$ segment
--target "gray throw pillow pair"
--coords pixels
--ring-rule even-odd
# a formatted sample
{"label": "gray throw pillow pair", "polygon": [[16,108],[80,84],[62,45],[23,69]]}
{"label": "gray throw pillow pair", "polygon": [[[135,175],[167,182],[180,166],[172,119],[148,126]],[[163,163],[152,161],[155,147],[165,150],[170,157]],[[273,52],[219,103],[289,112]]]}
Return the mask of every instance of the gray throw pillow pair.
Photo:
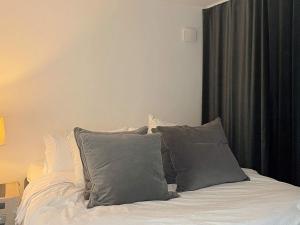
{"label": "gray throw pillow pair", "polygon": [[[177,192],[190,191],[210,186],[219,184],[249,180],[247,176],[241,169],[231,150],[228,145],[228,142],[221,124],[221,120],[219,118],[209,123],[198,127],[181,126],[167,127],[158,127],[151,130],[155,133],[160,132],[162,135],[162,151],[166,154],[163,154],[164,168],[166,167],[170,170],[164,171],[170,180],[177,181]],[[168,165],[169,162],[173,165]]]}
{"label": "gray throw pillow pair", "polygon": [[89,197],[88,208],[91,208],[95,206],[114,205],[152,200],[166,200],[179,196],[175,193],[169,193],[163,171],[162,160],[160,151],[161,147],[161,139],[160,134],[145,135],[141,135],[141,132],[133,133],[103,133],[86,131],[80,128],[75,128],[74,133],[79,148],[84,169],[88,188],[85,195]]}

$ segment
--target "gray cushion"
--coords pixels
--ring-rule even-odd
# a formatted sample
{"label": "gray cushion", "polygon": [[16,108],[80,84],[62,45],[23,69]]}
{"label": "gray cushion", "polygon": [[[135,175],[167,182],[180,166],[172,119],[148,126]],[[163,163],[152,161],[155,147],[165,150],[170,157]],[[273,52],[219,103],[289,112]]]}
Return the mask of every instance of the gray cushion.
{"label": "gray cushion", "polygon": [[[147,125],[136,130],[131,131],[117,132],[96,132],[87,130],[80,128],[75,128],[74,130],[74,134],[80,153],[81,159],[82,157],[82,147],[83,149],[82,143],[79,138],[79,135],[82,134],[90,133],[93,134],[106,134],[110,135],[121,134],[135,134],[146,135],[148,130],[148,129]],[[85,186],[84,197],[87,201],[89,199],[90,193],[92,186],[90,179],[90,178],[87,173],[87,166],[85,162],[83,161],[82,160],[83,166],[83,171],[85,182]]]}
{"label": "gray cushion", "polygon": [[[163,166],[166,179],[168,184],[172,184],[176,183],[176,178],[177,174],[175,170],[172,161],[171,163],[170,152],[169,150],[163,141],[161,151],[163,162]],[[201,126],[199,127],[208,127],[206,128],[214,127],[218,127],[220,122],[220,120],[218,117],[217,119]],[[153,128],[152,131],[154,133],[160,132],[156,129],[158,128]],[[225,133],[224,136],[225,138]]]}
{"label": "gray cushion", "polygon": [[87,174],[90,179],[92,187],[89,200],[88,207],[112,205],[130,203],[139,201],[158,200],[167,200],[177,196],[177,194],[169,193],[163,170],[160,149],[160,134],[147,135],[127,134],[113,134],[115,135],[106,134],[83,132],[77,133],[78,142],[80,142],[82,147],[82,159],[85,163],[87,167]]}
{"label": "gray cushion", "polygon": [[213,121],[212,126],[188,127],[190,126],[162,127],[157,127],[156,130],[162,133],[162,141],[170,154],[171,160],[175,170],[176,174],[177,192],[190,191],[214,185],[232,182],[244,181],[249,179],[241,169],[231,150],[228,145],[227,140],[222,127],[220,119]]}

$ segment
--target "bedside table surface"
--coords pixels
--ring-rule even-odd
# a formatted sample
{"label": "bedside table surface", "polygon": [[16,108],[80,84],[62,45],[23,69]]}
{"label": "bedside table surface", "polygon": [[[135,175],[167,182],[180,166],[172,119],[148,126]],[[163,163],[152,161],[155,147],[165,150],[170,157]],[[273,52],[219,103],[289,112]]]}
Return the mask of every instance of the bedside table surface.
{"label": "bedside table surface", "polygon": [[0,225],[13,225],[15,224],[15,220],[17,209],[21,199],[20,190],[20,186],[18,182],[14,182],[12,183],[0,184]]}

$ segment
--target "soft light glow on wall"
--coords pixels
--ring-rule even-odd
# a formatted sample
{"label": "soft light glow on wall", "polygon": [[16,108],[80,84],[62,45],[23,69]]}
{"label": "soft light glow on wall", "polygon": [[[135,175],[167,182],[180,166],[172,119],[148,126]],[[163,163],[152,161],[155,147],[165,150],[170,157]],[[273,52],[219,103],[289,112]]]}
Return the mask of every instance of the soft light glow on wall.
{"label": "soft light glow on wall", "polygon": [[5,143],[5,131],[4,118],[2,117],[0,117],[0,145],[4,145]]}
{"label": "soft light glow on wall", "polygon": [[[22,81],[36,75],[38,71],[46,67],[62,55],[76,40],[83,32],[78,28],[82,28],[78,24],[84,25],[89,17],[85,16],[85,7],[89,10],[88,6],[94,2],[102,2],[97,0],[91,0],[87,2],[83,0],[79,0],[74,3],[78,8],[78,11],[71,7],[69,1],[63,2],[60,0],[47,1],[47,3],[37,0],[20,1],[18,0],[12,0],[1,2],[0,13],[0,29],[1,33],[0,38],[0,87],[12,84],[16,82]],[[91,8],[96,10],[97,6]]]}

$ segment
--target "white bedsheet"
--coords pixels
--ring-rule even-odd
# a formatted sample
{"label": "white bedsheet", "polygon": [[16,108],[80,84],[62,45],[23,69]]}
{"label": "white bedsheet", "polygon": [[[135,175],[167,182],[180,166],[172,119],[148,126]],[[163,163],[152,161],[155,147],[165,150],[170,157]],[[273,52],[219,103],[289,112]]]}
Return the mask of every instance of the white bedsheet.
{"label": "white bedsheet", "polygon": [[77,189],[73,186],[71,177],[67,174],[62,173],[45,177],[32,183],[25,191],[21,205],[18,211],[17,224],[32,225],[170,225],[229,225],[233,224],[254,225],[300,225],[300,188],[273,180],[269,178],[261,176],[254,171],[246,169],[245,171],[252,181],[246,182],[220,185],[191,192],[180,193],[181,197],[168,201],[161,201],[145,202],[118,206],[100,207],[86,210],[86,203],[83,199],[82,190]]}

